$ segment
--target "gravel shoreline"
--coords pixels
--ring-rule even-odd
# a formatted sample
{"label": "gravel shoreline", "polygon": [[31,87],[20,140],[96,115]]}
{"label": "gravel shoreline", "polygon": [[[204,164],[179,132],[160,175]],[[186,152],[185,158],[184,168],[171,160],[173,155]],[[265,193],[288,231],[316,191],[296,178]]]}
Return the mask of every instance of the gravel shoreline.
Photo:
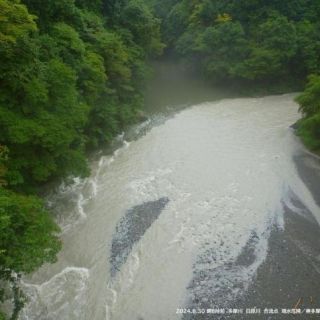
{"label": "gravel shoreline", "polygon": [[[238,308],[261,308],[261,315],[250,315],[233,317],[239,319],[244,318],[257,319],[255,318],[272,319],[289,319],[293,318],[304,319],[320,319],[320,314],[307,314],[307,309],[320,309],[320,227],[312,212],[305,207],[301,198],[297,195],[292,194],[291,199],[292,203],[297,210],[290,208],[284,204],[284,230],[274,228],[271,233],[269,241],[269,249],[266,259],[259,268],[254,281],[249,288],[244,298],[236,304]],[[304,152],[294,157],[295,164],[300,177],[308,188],[317,204],[320,205],[320,159],[307,152]],[[302,314],[297,315],[289,314],[275,314],[267,315],[263,314],[264,308],[278,308],[280,313],[282,309],[290,309],[297,308],[301,309]]]}
{"label": "gravel shoreline", "polygon": [[[320,227],[312,212],[307,209],[298,195],[292,193],[290,209],[284,202],[284,230],[274,226],[270,234],[267,257],[259,267],[253,281],[243,296],[232,302],[218,307],[227,309],[231,308],[242,309],[244,313],[235,315],[199,314],[195,315],[185,314],[183,319],[213,319],[217,320],[232,319],[302,319],[320,319],[320,314],[307,314],[307,309],[320,309]],[[311,193],[316,203],[320,206],[320,161],[318,157],[304,151],[294,157],[295,164],[300,177]],[[239,257],[237,264],[252,264],[252,253],[250,242]],[[283,314],[281,309],[301,309],[301,314]],[[248,308],[257,308],[262,313],[246,314]],[[279,313],[275,314],[265,314],[264,309],[277,309]],[[210,297],[212,301],[218,301],[223,297]],[[196,303],[191,303],[190,307],[196,307]]]}

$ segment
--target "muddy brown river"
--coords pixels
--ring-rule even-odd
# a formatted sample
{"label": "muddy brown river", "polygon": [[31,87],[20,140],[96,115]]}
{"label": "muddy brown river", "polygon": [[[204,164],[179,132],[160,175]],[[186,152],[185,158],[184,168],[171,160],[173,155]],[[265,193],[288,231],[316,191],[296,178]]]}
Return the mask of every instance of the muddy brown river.
{"label": "muddy brown river", "polygon": [[58,192],[48,197],[48,203],[54,211],[62,230],[63,247],[56,264],[43,266],[38,272],[23,281],[29,300],[19,319],[70,320],[173,320],[187,317],[180,310],[188,307],[203,308],[226,306],[245,293],[252,283],[259,268],[267,257],[270,235],[274,227],[281,231],[284,227],[284,205],[296,210],[290,194],[298,194],[304,205],[313,215],[316,225],[320,220],[319,208],[309,190],[299,176],[293,159],[304,149],[290,127],[299,117],[297,104],[293,101],[295,94],[289,94],[256,98],[233,98],[227,93],[207,87],[200,81],[188,78],[168,65],[161,65],[147,97],[147,111],[151,118],[115,139],[118,146],[112,153],[103,152],[91,162],[92,175],[84,180],[74,177],[72,185],[61,185]]}

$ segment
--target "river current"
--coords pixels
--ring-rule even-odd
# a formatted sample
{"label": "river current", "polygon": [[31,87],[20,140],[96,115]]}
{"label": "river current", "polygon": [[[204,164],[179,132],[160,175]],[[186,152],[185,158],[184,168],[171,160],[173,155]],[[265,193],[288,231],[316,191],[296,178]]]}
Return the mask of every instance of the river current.
{"label": "river current", "polygon": [[[303,148],[290,127],[299,118],[298,107],[294,101],[294,94],[257,98],[213,98],[206,96],[207,101],[192,101],[178,112],[160,112],[131,130],[132,140],[121,134],[117,139],[119,146],[112,154],[102,154],[91,162],[92,175],[84,180],[75,178],[71,185],[62,185],[57,193],[49,198],[49,204],[57,214],[56,218],[62,229],[63,248],[56,264],[43,266],[38,272],[23,281],[29,301],[19,319],[68,320],[173,320],[183,318],[176,309],[188,307],[215,307],[224,305],[244,292],[252,280],[258,267],[265,259],[268,248],[268,240],[272,226],[283,227],[283,204],[290,206],[290,193],[299,194],[311,212],[318,212],[314,201],[298,175],[292,158]],[[240,262],[243,251],[249,243],[252,255],[244,264]],[[194,84],[184,87],[187,93]],[[169,106],[169,102],[161,101],[162,105]]]}

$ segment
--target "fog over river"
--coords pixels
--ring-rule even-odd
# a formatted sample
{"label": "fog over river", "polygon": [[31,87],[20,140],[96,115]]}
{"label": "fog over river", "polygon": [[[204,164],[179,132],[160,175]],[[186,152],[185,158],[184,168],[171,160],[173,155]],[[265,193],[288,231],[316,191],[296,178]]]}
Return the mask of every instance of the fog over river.
{"label": "fog over river", "polygon": [[255,98],[228,98],[226,93],[216,92],[195,80],[185,78],[168,81],[162,77],[169,69],[161,69],[147,98],[147,108],[150,118],[116,139],[117,148],[110,154],[103,152],[92,161],[92,175],[85,180],[75,179],[73,184],[60,186],[59,192],[49,197],[49,202],[62,229],[63,248],[56,264],[44,266],[31,277],[23,281],[29,300],[19,319],[82,320],[172,320],[187,317],[176,313],[177,308],[194,307],[224,307],[244,294],[254,280],[258,269],[267,257],[270,235],[273,229],[281,230],[285,227],[284,217],[285,207],[301,215],[302,211],[291,198],[296,194],[308,212],[313,212],[314,224],[320,221],[320,211],[312,195],[299,176],[294,160],[304,149],[290,126],[300,118],[293,94]]}

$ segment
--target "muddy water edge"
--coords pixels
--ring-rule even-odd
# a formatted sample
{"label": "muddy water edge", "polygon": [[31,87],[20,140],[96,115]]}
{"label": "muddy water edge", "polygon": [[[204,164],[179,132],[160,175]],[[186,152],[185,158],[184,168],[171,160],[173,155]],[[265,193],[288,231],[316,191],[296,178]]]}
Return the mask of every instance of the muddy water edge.
{"label": "muddy water edge", "polygon": [[[172,64],[158,63],[157,76],[152,82],[146,95],[146,112],[148,119],[115,139],[115,147],[112,153],[103,151],[91,162],[92,174],[87,180],[75,179],[71,185],[63,185],[47,199],[62,230],[63,247],[56,264],[44,266],[36,273],[23,281],[29,300],[19,319],[112,320],[225,319],[229,318],[246,319],[246,315],[218,315],[178,313],[176,309],[239,308],[270,308],[319,307],[320,287],[317,282],[320,269],[320,216],[319,203],[320,167],[318,157],[307,152],[296,137],[290,127],[299,117],[293,94],[255,98],[236,98],[228,90],[214,89],[201,81],[188,76]],[[276,319],[289,316],[276,315]]]}

